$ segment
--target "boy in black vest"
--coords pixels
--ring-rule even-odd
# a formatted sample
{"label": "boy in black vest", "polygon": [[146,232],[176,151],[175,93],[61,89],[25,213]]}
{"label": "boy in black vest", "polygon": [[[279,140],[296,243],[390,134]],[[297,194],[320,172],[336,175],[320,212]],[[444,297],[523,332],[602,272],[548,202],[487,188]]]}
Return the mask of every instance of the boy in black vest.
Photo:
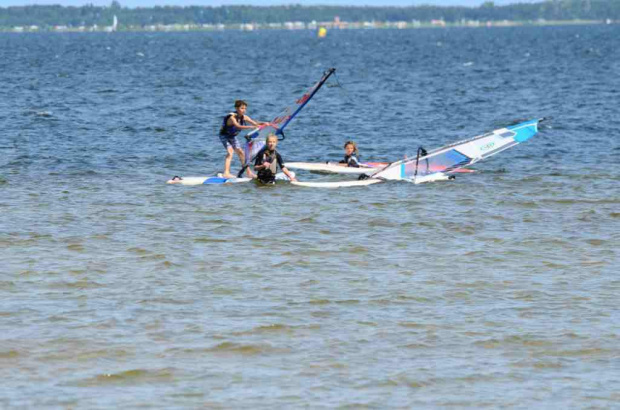
{"label": "boy in black vest", "polygon": [[[219,137],[227,152],[225,160],[225,169],[222,177],[227,178],[231,178],[235,177],[230,172],[231,163],[233,156],[233,152],[236,152],[241,162],[242,166],[245,164],[245,157],[243,149],[240,145],[236,137],[241,130],[254,128],[267,123],[257,122],[245,114],[248,104],[242,100],[235,100],[235,112],[230,113],[224,117],[222,126],[219,133]],[[255,175],[248,169],[248,176],[255,177]]]}

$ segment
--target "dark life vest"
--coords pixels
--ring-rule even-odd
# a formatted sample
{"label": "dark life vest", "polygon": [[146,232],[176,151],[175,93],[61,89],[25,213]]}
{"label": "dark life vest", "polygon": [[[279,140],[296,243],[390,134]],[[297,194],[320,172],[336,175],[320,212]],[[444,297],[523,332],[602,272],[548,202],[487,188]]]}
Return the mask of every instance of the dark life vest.
{"label": "dark life vest", "polygon": [[277,172],[278,162],[278,155],[276,150],[271,156],[269,152],[265,147],[263,152],[259,153],[263,158],[261,163],[268,162],[270,163],[270,167],[266,169],[262,169],[257,172],[257,176],[259,180],[263,183],[271,183],[275,182],[275,176]]}
{"label": "dark life vest", "polygon": [[241,125],[245,125],[245,121],[244,116],[237,115],[236,113],[230,113],[224,117],[222,126],[220,130],[220,135],[229,137],[233,137],[239,134],[241,130],[233,125],[229,126],[227,121],[234,115],[237,121]]}
{"label": "dark life vest", "polygon": [[359,155],[357,155],[354,153],[350,154],[352,155],[345,155],[344,160],[339,162],[345,164],[347,164],[349,168],[350,167],[354,167],[359,168],[359,158],[358,160]]}

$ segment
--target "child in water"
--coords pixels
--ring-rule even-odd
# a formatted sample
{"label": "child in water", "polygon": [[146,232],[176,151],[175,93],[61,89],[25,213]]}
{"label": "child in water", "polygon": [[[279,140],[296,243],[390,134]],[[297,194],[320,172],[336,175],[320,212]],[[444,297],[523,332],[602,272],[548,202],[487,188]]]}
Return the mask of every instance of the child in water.
{"label": "child in water", "polygon": [[359,154],[357,146],[355,142],[349,140],[344,144],[344,148],[345,152],[344,160],[340,161],[339,164],[343,164],[340,166],[354,167],[359,168],[360,166],[358,158]]}
{"label": "child in water", "polygon": [[285,166],[281,156],[276,149],[278,139],[275,134],[271,133],[266,137],[266,145],[256,156],[254,169],[257,173],[257,177],[260,182],[264,184],[271,184],[275,183],[275,177],[277,170],[278,165],[283,173],[292,181],[296,181],[295,177],[289,171]]}

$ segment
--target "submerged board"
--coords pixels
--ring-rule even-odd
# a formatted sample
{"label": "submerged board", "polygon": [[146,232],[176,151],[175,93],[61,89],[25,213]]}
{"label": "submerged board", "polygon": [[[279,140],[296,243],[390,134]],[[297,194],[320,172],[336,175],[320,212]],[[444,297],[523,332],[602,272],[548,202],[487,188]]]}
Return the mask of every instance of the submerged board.
{"label": "submerged board", "polygon": [[366,179],[364,180],[343,181],[323,182],[318,181],[316,182],[303,182],[295,181],[291,182],[292,185],[305,187],[324,188],[335,188],[346,187],[365,186],[383,182],[383,180],[377,179]]}
{"label": "submerged board", "polygon": [[[218,176],[207,177],[203,176],[191,177],[180,177],[176,176],[173,178],[167,181],[167,184],[176,184],[188,186],[197,185],[216,185],[229,184],[242,183],[249,182],[253,180],[252,178],[225,178],[218,174]],[[277,181],[289,181],[289,178],[283,173],[279,173],[275,175]],[[294,173],[290,173],[294,176]]]}
{"label": "submerged board", "polygon": [[322,163],[296,162],[289,162],[284,165],[288,168],[293,169],[305,170],[318,173],[339,174],[351,174],[356,175],[365,174],[369,175],[376,172],[376,171],[389,165],[389,163],[373,163],[363,164],[366,166],[354,167],[343,166],[342,164],[330,162]]}

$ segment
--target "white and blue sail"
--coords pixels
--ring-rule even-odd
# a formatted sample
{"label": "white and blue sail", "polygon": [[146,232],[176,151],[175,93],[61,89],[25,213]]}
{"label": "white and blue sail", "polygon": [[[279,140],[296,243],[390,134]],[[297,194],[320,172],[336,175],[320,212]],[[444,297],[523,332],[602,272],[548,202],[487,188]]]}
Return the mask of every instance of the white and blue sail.
{"label": "white and blue sail", "polygon": [[489,133],[448,145],[417,156],[396,162],[385,168],[371,175],[371,178],[375,178],[387,180],[409,180],[413,182],[426,182],[434,179],[430,176],[435,176],[439,179],[444,179],[443,176],[458,172],[464,168],[472,165],[483,159],[490,157],[529,139],[538,132],[538,126],[540,119],[523,122],[518,124],[495,130]]}

